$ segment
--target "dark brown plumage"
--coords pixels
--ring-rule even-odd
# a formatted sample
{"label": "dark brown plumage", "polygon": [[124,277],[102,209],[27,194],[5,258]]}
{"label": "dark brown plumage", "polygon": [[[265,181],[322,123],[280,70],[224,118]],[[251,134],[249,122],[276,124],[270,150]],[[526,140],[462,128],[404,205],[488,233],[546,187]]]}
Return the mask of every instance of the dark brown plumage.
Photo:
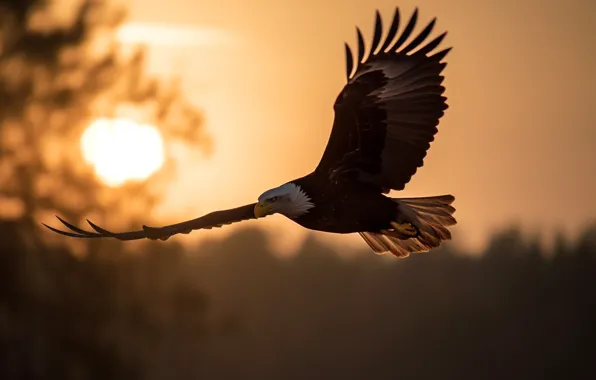
{"label": "dark brown plumage", "polygon": [[[380,39],[376,35],[382,33],[382,22],[378,12],[374,40],[379,42],[371,47],[371,54],[365,62],[357,65],[354,74],[350,75],[352,71],[352,52],[346,44],[348,83],[340,93],[334,105],[335,118],[331,135],[320,163],[316,170],[337,174],[347,171],[356,172],[361,179],[372,182],[383,190],[402,190],[422,164],[427,151],[435,136],[440,118],[448,107],[444,96],[443,77],[439,75],[447,64],[441,62],[451,48],[428,55],[445,38],[445,32],[427,44],[419,46],[433,29],[435,19],[408,45],[398,50],[412,32],[417,20],[417,9],[395,44],[391,44],[399,24],[399,12],[397,9],[383,48],[376,53]],[[365,46],[359,45],[359,63]],[[418,46],[418,51],[407,55]]]}
{"label": "dark brown plumage", "polygon": [[156,228],[156,227],[143,226],[141,230],[118,233],[114,233],[104,229],[87,220],[90,225],[96,232],[90,232],[79,228],[57,217],[63,224],[75,232],[74,233],[58,230],[50,226],[43,224],[48,228],[57,233],[71,237],[86,238],[112,237],[121,240],[139,240],[137,239],[166,240],[171,236],[182,233],[187,234],[194,230],[215,228],[245,220],[255,219],[254,208],[256,203],[251,204],[228,210],[216,211],[195,219],[171,225]]}

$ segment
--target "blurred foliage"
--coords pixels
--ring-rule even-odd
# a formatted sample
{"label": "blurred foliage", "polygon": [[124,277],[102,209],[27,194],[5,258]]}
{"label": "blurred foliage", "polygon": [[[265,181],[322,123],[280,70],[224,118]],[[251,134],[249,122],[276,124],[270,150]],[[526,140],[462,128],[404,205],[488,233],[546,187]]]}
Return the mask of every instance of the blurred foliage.
{"label": "blurred foliage", "polygon": [[128,255],[118,249],[77,259],[65,249],[46,247],[22,236],[16,222],[3,222],[0,229],[0,379],[102,379],[106,378],[147,379],[336,379],[563,379],[595,378],[596,300],[596,227],[588,229],[577,241],[561,243],[548,252],[515,230],[497,234],[484,254],[472,258],[444,248],[402,260],[376,256],[368,250],[352,258],[343,258],[311,237],[293,258],[280,258],[270,251],[264,234],[258,230],[242,229],[222,241],[205,242],[195,252],[183,252],[176,242],[150,244],[144,254]]}
{"label": "blurred foliage", "polygon": [[102,211],[109,208],[113,226],[130,221],[137,215],[145,214],[160,193],[164,175],[172,172],[171,160],[153,180],[130,184],[118,189],[109,189],[94,177],[89,166],[83,163],[79,140],[84,129],[95,119],[101,117],[127,117],[134,114],[136,121],[158,125],[166,140],[178,139],[209,149],[209,141],[204,131],[202,116],[181,94],[177,83],[160,81],[145,74],[146,57],[143,49],[118,44],[116,32],[125,15],[122,9],[100,0],[60,1],[34,0],[0,0],[0,184],[0,208],[5,218],[9,208],[14,209],[12,217],[22,218],[33,224],[35,219],[57,213],[75,221],[84,215],[104,219],[107,215]]}
{"label": "blurred foliage", "polygon": [[[92,253],[83,260],[78,259],[65,248],[45,248],[40,245],[32,245],[22,226],[13,221],[0,222],[0,379],[127,379],[142,378],[148,364],[156,359],[173,360],[185,348],[176,346],[188,340],[200,341],[205,332],[204,322],[206,299],[193,283],[178,276],[178,266],[182,264],[180,255],[149,249],[143,257],[121,257],[116,250],[103,255]],[[169,324],[176,319],[176,325]]]}

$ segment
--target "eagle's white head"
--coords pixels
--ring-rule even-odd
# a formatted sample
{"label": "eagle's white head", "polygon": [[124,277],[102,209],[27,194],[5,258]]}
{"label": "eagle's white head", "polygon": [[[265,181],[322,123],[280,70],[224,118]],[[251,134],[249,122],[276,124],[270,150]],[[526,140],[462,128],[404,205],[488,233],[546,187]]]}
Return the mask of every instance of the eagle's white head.
{"label": "eagle's white head", "polygon": [[263,217],[275,213],[279,213],[292,219],[301,216],[315,206],[311,199],[304,191],[301,187],[291,182],[269,190],[265,192],[258,198],[258,202],[254,209],[254,213],[257,218]]}

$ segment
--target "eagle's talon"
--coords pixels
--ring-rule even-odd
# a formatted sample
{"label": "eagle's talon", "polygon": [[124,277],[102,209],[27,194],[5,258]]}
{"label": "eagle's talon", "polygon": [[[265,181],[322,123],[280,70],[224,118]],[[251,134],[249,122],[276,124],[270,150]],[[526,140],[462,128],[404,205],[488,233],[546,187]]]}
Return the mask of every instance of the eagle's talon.
{"label": "eagle's talon", "polygon": [[390,222],[391,226],[394,227],[395,231],[402,235],[406,237],[416,237],[418,234],[418,230],[415,226],[410,223],[402,223]]}

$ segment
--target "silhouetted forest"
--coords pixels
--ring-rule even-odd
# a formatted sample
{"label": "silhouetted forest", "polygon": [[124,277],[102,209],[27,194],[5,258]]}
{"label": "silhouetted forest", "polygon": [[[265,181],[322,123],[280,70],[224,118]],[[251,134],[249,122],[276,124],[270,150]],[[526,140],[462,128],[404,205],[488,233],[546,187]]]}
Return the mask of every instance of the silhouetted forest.
{"label": "silhouetted forest", "polygon": [[546,252],[514,230],[496,236],[484,254],[474,259],[443,248],[403,260],[381,258],[367,251],[353,258],[345,259],[310,237],[293,258],[280,258],[271,252],[261,231],[244,228],[226,240],[210,242],[185,253],[174,243],[150,243],[142,254],[128,254],[112,248],[77,258],[65,248],[50,248],[20,233],[18,224],[3,222],[0,229],[0,379],[96,379],[117,378],[160,379],[233,378],[276,379],[332,378],[365,379],[478,379],[564,379],[593,378],[596,330],[596,228],[588,229],[577,242],[559,242],[553,252]]}

